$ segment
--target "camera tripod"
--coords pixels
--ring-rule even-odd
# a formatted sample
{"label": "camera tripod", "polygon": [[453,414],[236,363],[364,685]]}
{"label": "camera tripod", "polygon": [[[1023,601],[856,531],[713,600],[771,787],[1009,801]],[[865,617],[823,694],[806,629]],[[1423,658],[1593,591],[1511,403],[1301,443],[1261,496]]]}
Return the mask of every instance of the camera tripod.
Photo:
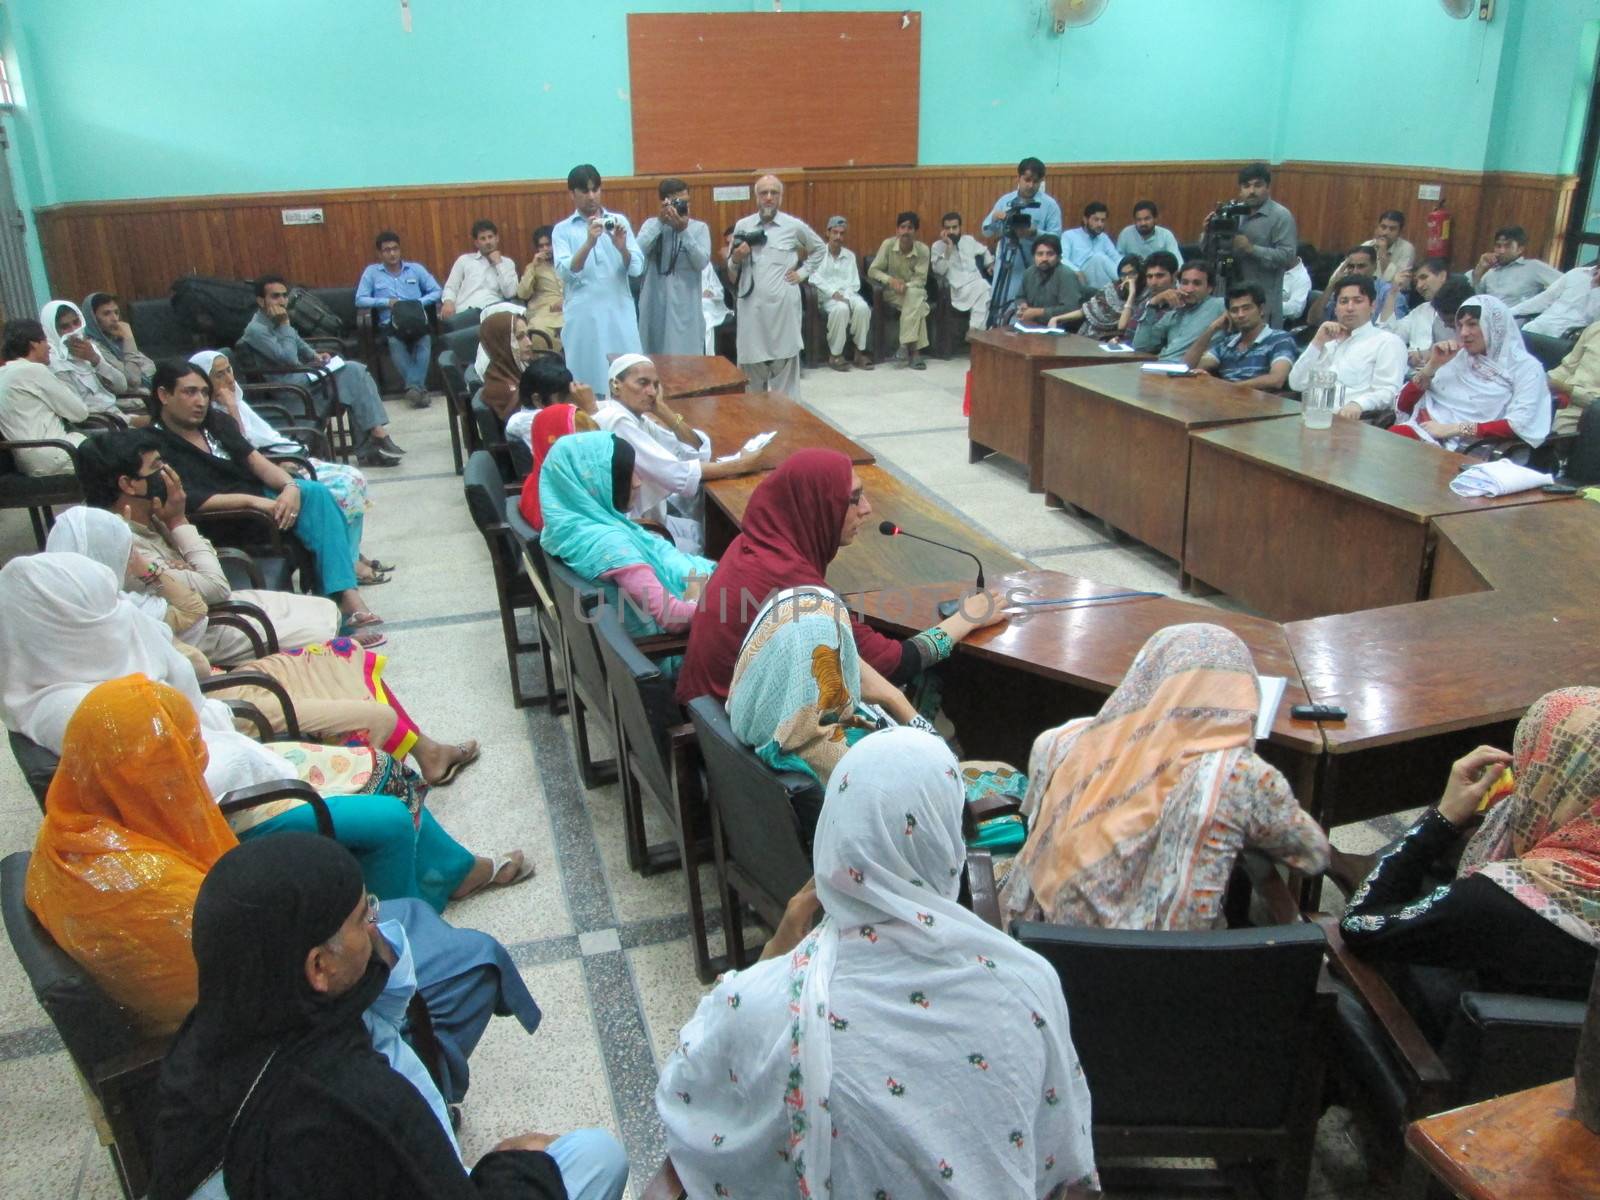
{"label": "camera tripod", "polygon": [[1021,241],[1009,219],[998,246],[997,263],[991,290],[991,297],[986,324],[986,328],[994,328],[1000,323],[1010,303],[1007,293],[1014,272],[1025,272],[1027,267]]}

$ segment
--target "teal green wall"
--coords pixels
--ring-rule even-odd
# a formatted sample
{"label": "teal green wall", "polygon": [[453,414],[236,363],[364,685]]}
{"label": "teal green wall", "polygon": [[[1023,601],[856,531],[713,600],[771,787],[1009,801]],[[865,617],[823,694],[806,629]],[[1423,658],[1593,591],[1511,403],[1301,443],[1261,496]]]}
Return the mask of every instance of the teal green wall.
{"label": "teal green wall", "polygon": [[[10,118],[14,172],[29,204],[183,195],[558,177],[583,158],[613,176],[632,172],[625,19],[627,11],[764,11],[768,0],[412,0],[414,32],[403,33],[395,0],[0,0],[0,29],[26,100]],[[1111,0],[1099,22],[1057,38],[1049,31],[1046,0],[924,0],[919,161],[927,165],[1008,162],[1030,152],[1052,161],[1299,159],[1550,172],[1572,169],[1592,74],[1600,0],[1502,0],[1494,23],[1450,20],[1432,0]],[[787,0],[786,11],[902,10],[904,0]],[[802,64],[774,64],[774,86],[821,88]]]}

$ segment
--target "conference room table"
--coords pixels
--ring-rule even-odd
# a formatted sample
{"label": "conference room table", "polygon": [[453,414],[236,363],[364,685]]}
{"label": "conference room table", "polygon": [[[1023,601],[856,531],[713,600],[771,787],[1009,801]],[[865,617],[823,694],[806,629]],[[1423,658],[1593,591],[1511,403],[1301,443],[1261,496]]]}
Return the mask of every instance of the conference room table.
{"label": "conference room table", "polygon": [[1191,433],[1236,423],[1298,417],[1299,402],[1209,376],[1172,376],[1144,372],[1137,363],[1049,370],[1043,373],[1043,484],[1048,505],[1070,504],[1175,560],[1182,560],[1189,489]]}
{"label": "conference room table", "polygon": [[1187,514],[1181,566],[1186,576],[1227,593],[1255,611],[1281,621],[1374,609],[1427,597],[1436,517],[1552,502],[1560,499],[1536,490],[1495,498],[1463,498],[1448,487],[1469,458],[1356,421],[1335,419],[1329,430],[1308,429],[1301,421],[1254,421],[1192,433]]}
{"label": "conference room table", "polygon": [[1029,492],[1043,492],[1044,392],[1041,373],[1058,368],[1147,360],[1151,356],[1130,351],[1106,351],[1095,340],[1075,334],[1029,334],[998,327],[978,333],[970,339],[971,365],[970,413],[968,426],[969,462],[975,462],[994,452],[1026,466]]}
{"label": "conference room table", "polygon": [[681,398],[744,392],[750,383],[747,374],[734,363],[722,356],[666,355],[651,355],[651,359],[660,380],[663,395],[670,401]]}
{"label": "conference room table", "polygon": [[702,430],[711,438],[713,459],[737,453],[752,436],[770,431],[778,435],[764,448],[760,462],[764,469],[773,469],[795,451],[807,448],[821,448],[841,451],[857,463],[872,463],[874,455],[801,405],[777,392],[758,392],[687,397],[671,402],[673,408],[691,428]]}

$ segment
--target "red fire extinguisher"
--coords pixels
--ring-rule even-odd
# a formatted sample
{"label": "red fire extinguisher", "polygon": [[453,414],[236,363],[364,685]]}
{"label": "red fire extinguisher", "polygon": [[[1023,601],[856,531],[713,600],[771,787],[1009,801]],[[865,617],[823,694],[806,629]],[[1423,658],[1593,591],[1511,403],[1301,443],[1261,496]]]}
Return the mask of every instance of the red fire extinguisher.
{"label": "red fire extinguisher", "polygon": [[1441,198],[1427,217],[1427,257],[1433,257],[1449,259],[1451,244],[1451,217]]}

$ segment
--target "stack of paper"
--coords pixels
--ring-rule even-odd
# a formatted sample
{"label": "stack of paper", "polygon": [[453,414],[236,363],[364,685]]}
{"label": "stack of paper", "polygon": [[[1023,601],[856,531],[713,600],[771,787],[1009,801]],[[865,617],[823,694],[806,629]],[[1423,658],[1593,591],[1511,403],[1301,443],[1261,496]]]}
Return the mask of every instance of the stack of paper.
{"label": "stack of paper", "polygon": [[1141,363],[1141,370],[1148,373],[1174,376],[1187,374],[1190,370],[1184,362],[1169,362],[1155,361]]}
{"label": "stack of paper", "polygon": [[1026,333],[1064,335],[1068,332],[1060,327],[1026,324],[1019,320],[1014,323],[1013,327],[1015,331]]}
{"label": "stack of paper", "polygon": [[768,431],[752,436],[737,453],[723,456],[714,461],[721,462],[730,461],[742,453],[757,453],[774,439],[777,431]]}
{"label": "stack of paper", "polygon": [[1542,487],[1553,482],[1552,476],[1504,459],[1471,466],[1460,473],[1450,483],[1451,492],[1463,497],[1497,497]]}
{"label": "stack of paper", "polygon": [[1254,736],[1258,740],[1265,740],[1269,735],[1286,690],[1287,681],[1285,677],[1258,675],[1258,682],[1260,697],[1260,703]]}

